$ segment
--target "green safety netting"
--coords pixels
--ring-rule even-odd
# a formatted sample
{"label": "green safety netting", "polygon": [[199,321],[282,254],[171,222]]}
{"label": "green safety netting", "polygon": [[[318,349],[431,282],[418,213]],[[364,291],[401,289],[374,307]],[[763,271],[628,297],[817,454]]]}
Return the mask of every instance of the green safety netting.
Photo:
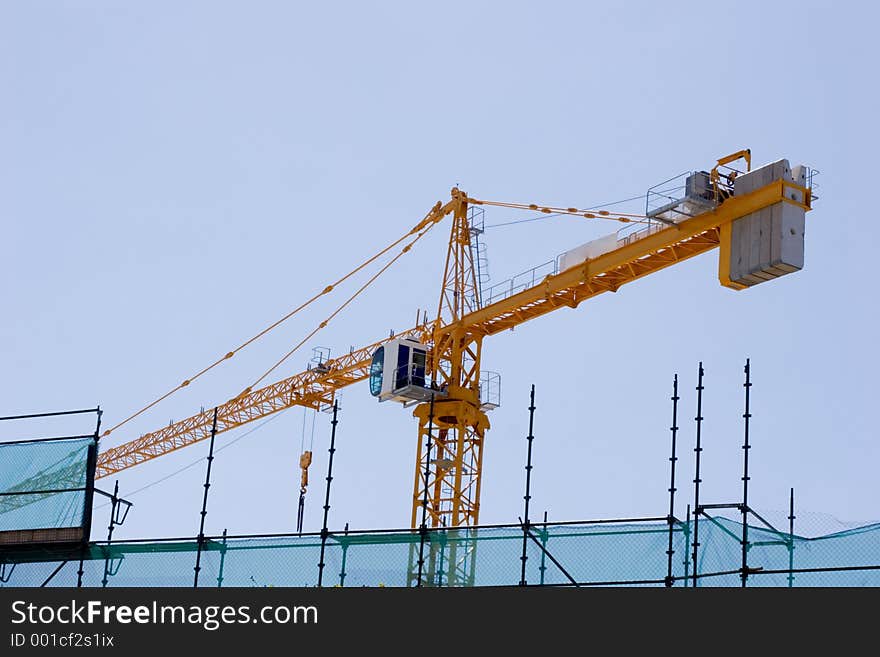
{"label": "green safety netting", "polygon": [[[750,569],[760,569],[748,578],[747,586],[880,586],[880,524],[873,524],[817,537],[807,538],[761,527],[748,526],[748,565]],[[699,531],[698,573],[706,575],[699,578],[698,586],[741,586],[740,574],[711,575],[740,568],[742,557],[742,523],[728,519],[716,517],[701,520]]]}
{"label": "green safety netting", "polygon": [[87,494],[89,449],[94,445],[94,438],[69,439],[0,443],[0,532],[81,527],[83,523]]}
{"label": "green safety netting", "polygon": [[[329,534],[325,548],[322,586],[415,586],[419,557],[422,552],[422,583],[427,586],[518,586],[522,576],[523,530],[517,526],[431,531],[422,549],[419,531]],[[665,520],[535,525],[526,543],[526,582],[530,585],[646,585],[663,586],[668,573],[669,527]],[[49,581],[49,586],[76,586],[82,556],[83,586],[136,587],[193,586],[198,541],[159,540],[147,542],[93,543],[85,551],[39,558],[8,554],[0,557],[7,562],[5,586],[40,586],[59,568]],[[811,539],[756,526],[748,526],[748,586],[880,586],[880,525],[872,525]],[[200,557],[199,587],[317,586],[322,537],[313,534],[206,539]],[[740,586],[742,524],[732,520],[712,517],[699,520],[698,586]],[[694,524],[675,523],[672,534],[672,573],[675,587],[693,586],[692,543]]]}

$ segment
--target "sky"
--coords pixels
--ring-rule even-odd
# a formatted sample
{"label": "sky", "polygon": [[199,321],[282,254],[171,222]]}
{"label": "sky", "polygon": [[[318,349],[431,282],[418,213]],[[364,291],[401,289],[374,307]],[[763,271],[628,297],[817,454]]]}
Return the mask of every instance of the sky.
{"label": "sky", "polygon": [[[820,170],[817,204],[807,216],[804,270],[740,293],[719,286],[716,250],[607,294],[486,339],[482,366],[502,375],[502,406],[493,412],[485,447],[481,523],[515,522],[522,513],[529,387],[536,386],[532,514],[556,520],[660,516],[667,514],[672,378],[678,372],[681,389],[676,516],[692,501],[696,365],[705,363],[702,502],[737,502],[741,496],[743,363],[753,364],[750,504],[769,517],[782,517],[794,487],[799,517],[817,519],[824,529],[880,519],[876,395],[878,303],[870,196],[878,147],[875,30],[879,12],[871,3],[578,3],[574,2],[378,3],[12,1],[0,1],[0,219],[3,228],[0,415],[102,406],[105,426],[114,425],[292,309],[414,226],[455,184],[477,199],[587,207],[644,195],[649,187],[684,171],[710,168],[720,156],[750,147],[756,166],[782,158]],[[205,530],[212,535],[294,531],[301,448],[315,449],[303,529],[320,530],[330,426],[327,414],[313,416],[297,408],[218,436]],[[329,521],[331,529],[408,526],[417,432],[411,409],[374,400],[363,383],[342,390]],[[314,346],[341,353],[411,327],[419,309],[436,312],[449,223],[437,227],[356,302],[274,373],[276,381],[306,368]],[[200,443],[119,473],[120,492],[135,504],[118,537],[194,536],[198,530],[208,444]],[[342,302],[351,287],[303,312],[227,363],[101,441],[104,450],[238,395]],[[532,215],[494,208],[487,210],[485,240],[492,284],[618,228],[616,224],[557,217],[493,228]],[[90,418],[4,424],[0,440],[89,432]],[[107,508],[97,508],[93,538],[103,537]]]}

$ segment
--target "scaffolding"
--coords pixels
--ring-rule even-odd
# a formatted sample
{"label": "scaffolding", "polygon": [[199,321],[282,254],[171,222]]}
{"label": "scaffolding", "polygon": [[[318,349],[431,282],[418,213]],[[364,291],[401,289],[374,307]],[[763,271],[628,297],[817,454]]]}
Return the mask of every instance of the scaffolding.
{"label": "scaffolding", "polygon": [[[751,363],[747,360],[744,367],[743,450],[742,495],[736,502],[708,503],[700,499],[704,376],[703,363],[698,364],[696,393],[694,497],[683,520],[675,516],[676,472],[680,406],[678,375],[673,378],[668,513],[664,516],[556,522],[531,520],[532,454],[537,445],[535,387],[529,395],[524,510],[517,523],[460,528],[428,527],[423,517],[419,528],[360,531],[329,529],[332,472],[339,407],[334,403],[322,531],[313,533],[234,535],[205,536],[204,531],[213,456],[213,440],[208,456],[198,536],[173,539],[113,541],[113,529],[124,521],[131,504],[119,496],[118,484],[112,495],[107,539],[80,544],[0,545],[0,586],[173,587],[525,587],[656,586],[674,588],[721,587],[811,587],[880,586],[880,523],[811,536],[796,528],[794,488],[790,492],[785,526],[777,527],[749,505],[749,455],[751,448]],[[29,503],[36,504],[35,488],[18,481],[16,495],[27,490]],[[77,484],[77,493],[97,492],[90,476],[87,485]]]}

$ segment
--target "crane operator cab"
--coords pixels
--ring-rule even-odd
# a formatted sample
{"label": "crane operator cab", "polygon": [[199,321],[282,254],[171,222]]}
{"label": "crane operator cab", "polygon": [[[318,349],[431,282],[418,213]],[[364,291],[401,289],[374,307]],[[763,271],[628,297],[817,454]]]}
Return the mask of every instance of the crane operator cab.
{"label": "crane operator cab", "polygon": [[370,390],[372,395],[378,397],[379,401],[393,400],[405,403],[413,401],[428,401],[432,395],[441,396],[439,391],[432,389],[426,377],[427,357],[427,347],[417,341],[408,339],[393,339],[376,349],[373,354],[369,376]]}

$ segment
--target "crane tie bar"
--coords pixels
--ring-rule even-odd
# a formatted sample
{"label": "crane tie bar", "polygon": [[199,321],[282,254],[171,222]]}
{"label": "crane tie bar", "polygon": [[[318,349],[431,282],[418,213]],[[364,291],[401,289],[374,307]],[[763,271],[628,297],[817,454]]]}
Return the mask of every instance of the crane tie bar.
{"label": "crane tie bar", "polygon": [[648,219],[645,215],[626,213],[612,213],[606,210],[598,210],[580,209],[572,207],[558,207],[546,205],[513,203],[481,200],[468,198],[470,204],[536,211],[546,214],[558,214],[576,216],[592,219],[606,219],[626,223],[646,223]]}

